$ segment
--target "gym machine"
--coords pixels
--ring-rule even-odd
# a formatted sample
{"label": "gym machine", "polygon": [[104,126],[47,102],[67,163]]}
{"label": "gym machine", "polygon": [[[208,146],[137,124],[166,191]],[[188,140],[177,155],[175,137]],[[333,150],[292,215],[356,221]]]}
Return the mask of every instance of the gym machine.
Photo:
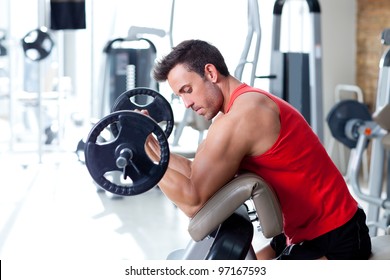
{"label": "gym machine", "polygon": [[286,0],[276,0],[274,5],[273,14],[273,26],[271,56],[271,75],[267,76],[258,76],[258,78],[270,78],[270,92],[275,95],[285,100],[295,107],[305,118],[311,126],[322,142],[323,140],[323,111],[322,88],[322,56],[321,33],[320,6],[318,0],[305,0],[309,8],[310,18],[310,31],[308,35],[310,39],[310,50],[308,53],[288,52],[283,53],[280,49],[282,13]]}
{"label": "gym machine", "polygon": [[[88,171],[97,184],[102,188],[117,195],[129,196],[141,194],[155,187],[165,173],[168,165],[170,153],[167,139],[172,131],[173,123],[173,115],[168,102],[158,93],[153,90],[145,88],[136,88],[121,95],[115,103],[111,113],[96,123],[88,135],[85,146],[85,158]],[[192,238],[185,249],[175,251],[168,255],[168,259],[244,260],[255,260],[256,256],[252,244],[254,230],[253,221],[259,221],[262,232],[266,238],[270,238],[282,232],[283,226],[282,212],[276,195],[263,179],[253,173],[246,173],[238,176],[224,186],[206,202],[190,221],[188,229],[189,233]],[[390,259],[390,234],[372,238],[373,250],[372,259]],[[146,141],[151,135],[155,137],[159,144],[161,153],[159,162],[152,161],[147,154],[144,147]],[[140,107],[131,100],[138,94],[150,96],[153,101],[145,106]],[[99,135],[104,132],[110,134],[111,138],[103,142],[99,142]],[[111,176],[112,172],[120,173],[122,178],[120,182],[113,180]],[[150,116],[134,111],[134,109],[147,109]],[[255,211],[245,206],[248,200],[253,202]]]}
{"label": "gym machine", "polygon": [[[247,6],[248,24],[247,30],[248,29],[243,51],[242,51],[240,59],[234,73],[235,77],[242,80],[245,67],[247,64],[251,65],[249,85],[253,86],[256,76],[256,72],[259,54],[261,42],[261,31],[259,9],[257,0],[248,0]],[[252,60],[248,60],[249,52],[254,43],[253,56]]]}
{"label": "gym machine", "polygon": [[[390,93],[389,89],[390,75],[390,51],[388,48],[381,57],[379,68],[380,68],[376,101],[376,109],[372,116],[367,107],[358,101],[350,100],[341,101],[332,108],[327,117],[327,122],[334,138],[356,152],[350,157],[349,170],[347,171],[350,183],[356,195],[364,201],[368,202],[367,219],[371,235],[375,237],[378,228],[385,228],[390,225],[390,182],[389,178],[390,170],[390,145],[389,141],[390,123]],[[371,152],[368,185],[368,193],[362,191],[359,180],[359,173],[363,155],[369,141],[371,141]],[[382,44],[387,46],[390,45],[390,29],[387,29],[382,32]],[[387,174],[387,184],[383,187],[385,180],[385,174]],[[380,218],[380,211],[384,212],[382,218]],[[383,169],[387,166],[387,170]]]}
{"label": "gym machine", "polygon": [[[146,87],[158,90],[158,84],[154,82],[151,76],[152,70],[156,57],[157,50],[152,42],[145,38],[140,38],[138,34],[134,34],[134,29],[130,27],[128,36],[125,38],[118,38],[108,41],[103,51],[106,57],[102,89],[102,98],[98,99],[102,101],[99,116],[101,117],[107,114],[107,113],[119,95],[128,90],[138,87]],[[141,30],[147,32],[161,36],[160,30],[148,28],[148,30]]]}
{"label": "gym machine", "polygon": [[[335,102],[337,103],[343,100],[356,100],[361,103],[365,103],[364,102],[363,92],[361,88],[355,85],[343,84],[338,84],[335,88]],[[347,149],[345,145],[344,145],[339,142],[337,142],[335,138],[331,138],[328,144],[327,151],[331,157],[337,147],[337,154],[339,158],[340,162],[340,166],[342,170],[346,165],[346,171],[343,170],[345,179],[348,183],[350,175],[347,171],[351,169],[347,165],[345,155],[346,150],[349,151],[350,158],[355,151],[354,149]],[[368,179],[368,151],[363,155],[362,164],[363,174],[363,178],[366,182]]]}

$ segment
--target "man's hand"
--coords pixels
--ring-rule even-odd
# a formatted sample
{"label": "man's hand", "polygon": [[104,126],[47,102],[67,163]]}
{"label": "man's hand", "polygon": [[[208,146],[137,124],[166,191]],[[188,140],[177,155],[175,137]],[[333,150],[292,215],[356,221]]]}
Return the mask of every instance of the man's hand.
{"label": "man's hand", "polygon": [[[147,137],[145,145],[145,150],[147,154],[151,159],[151,160],[155,162],[159,162],[161,157],[160,146],[156,138],[152,134]],[[134,110],[148,116],[150,116],[147,110]]]}

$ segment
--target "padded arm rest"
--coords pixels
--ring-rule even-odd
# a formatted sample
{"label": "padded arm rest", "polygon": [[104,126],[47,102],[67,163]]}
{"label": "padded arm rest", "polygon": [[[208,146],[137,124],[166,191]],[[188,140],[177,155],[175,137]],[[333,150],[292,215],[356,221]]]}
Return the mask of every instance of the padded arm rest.
{"label": "padded arm rest", "polygon": [[283,221],[280,206],[277,197],[273,191],[262,178],[252,173],[245,173],[235,178],[223,187],[209,199],[190,221],[188,229],[190,235],[194,241],[199,241],[203,239],[214,230],[231,215],[233,214],[235,210],[249,199],[252,198],[264,236],[268,238],[275,236],[283,231]]}

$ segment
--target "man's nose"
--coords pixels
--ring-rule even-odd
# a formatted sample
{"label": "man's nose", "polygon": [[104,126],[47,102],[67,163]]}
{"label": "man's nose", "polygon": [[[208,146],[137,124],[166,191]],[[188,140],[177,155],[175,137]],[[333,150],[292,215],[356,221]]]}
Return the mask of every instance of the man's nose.
{"label": "man's nose", "polygon": [[187,97],[182,96],[182,99],[184,104],[186,108],[191,108],[191,107],[193,104],[193,102]]}

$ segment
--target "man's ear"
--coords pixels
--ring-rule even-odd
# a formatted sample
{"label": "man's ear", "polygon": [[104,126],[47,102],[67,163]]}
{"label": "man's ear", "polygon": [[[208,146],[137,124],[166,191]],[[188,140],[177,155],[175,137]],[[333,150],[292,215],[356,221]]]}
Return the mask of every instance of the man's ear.
{"label": "man's ear", "polygon": [[218,72],[216,68],[213,64],[206,64],[205,67],[205,77],[211,81],[212,82],[216,82],[218,78]]}

